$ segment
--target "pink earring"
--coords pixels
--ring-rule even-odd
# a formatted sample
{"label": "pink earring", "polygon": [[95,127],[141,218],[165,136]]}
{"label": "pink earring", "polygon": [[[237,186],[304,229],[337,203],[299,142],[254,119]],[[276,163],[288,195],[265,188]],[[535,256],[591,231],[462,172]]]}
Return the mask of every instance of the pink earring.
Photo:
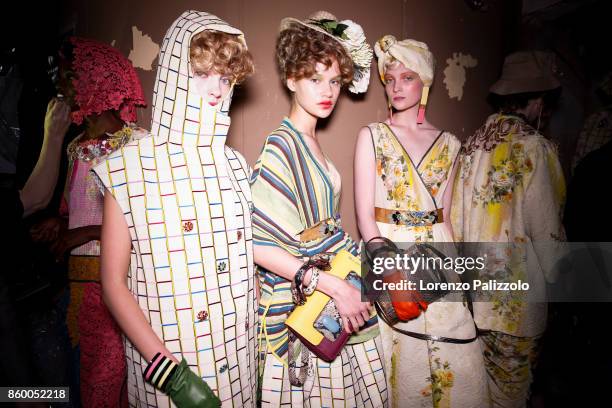
{"label": "pink earring", "polygon": [[422,95],[418,110],[417,119],[417,124],[421,124],[424,122],[425,118],[425,113],[426,107],[428,100],[429,89],[428,85],[423,87]]}

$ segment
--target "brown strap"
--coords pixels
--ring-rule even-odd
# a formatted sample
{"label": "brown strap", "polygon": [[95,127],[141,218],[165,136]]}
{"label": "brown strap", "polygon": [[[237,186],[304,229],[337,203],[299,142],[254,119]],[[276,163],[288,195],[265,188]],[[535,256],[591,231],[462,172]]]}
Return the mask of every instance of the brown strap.
{"label": "brown strap", "polygon": [[475,336],[470,338],[462,339],[446,337],[422,333],[414,332],[402,329],[397,327],[386,320],[384,313],[381,313],[379,304],[375,301],[375,308],[376,306],[378,316],[388,324],[393,330],[405,335],[422,340],[431,341],[450,343],[457,344],[465,344],[470,343],[474,341],[478,338],[479,334],[478,328],[475,325]]}

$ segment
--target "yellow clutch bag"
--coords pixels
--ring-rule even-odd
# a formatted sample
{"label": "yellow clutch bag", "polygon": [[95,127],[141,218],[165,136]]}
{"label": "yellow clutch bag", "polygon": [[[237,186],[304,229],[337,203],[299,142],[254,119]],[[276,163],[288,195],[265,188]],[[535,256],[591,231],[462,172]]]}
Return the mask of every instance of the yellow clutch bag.
{"label": "yellow clutch bag", "polygon": [[[296,307],[287,319],[286,324],[299,339],[318,357],[329,362],[333,361],[341,351],[351,335],[343,330],[342,321],[333,300],[325,294],[316,290],[312,295],[308,297],[305,304]],[[358,288],[361,288],[360,272],[361,268],[360,259],[343,249],[334,256],[330,264],[331,268],[327,273],[347,280]]]}

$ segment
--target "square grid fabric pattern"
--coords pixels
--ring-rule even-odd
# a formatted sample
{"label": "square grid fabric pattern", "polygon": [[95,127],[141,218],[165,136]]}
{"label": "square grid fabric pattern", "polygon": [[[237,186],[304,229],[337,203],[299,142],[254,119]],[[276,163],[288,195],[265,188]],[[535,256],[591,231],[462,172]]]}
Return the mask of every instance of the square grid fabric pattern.
{"label": "square grid fabric pattern", "polygon": [[[199,12],[185,12],[170,28],[163,43],[154,98],[152,135],[130,143],[94,168],[94,172],[117,201],[124,214],[132,240],[131,261],[127,284],[154,331],[178,360],[184,358],[192,370],[203,378],[226,406],[256,406],[257,370],[255,332],[256,328],[252,236],[250,220],[251,197],[248,183],[249,169],[243,157],[225,144],[230,122],[227,112],[232,95],[215,108],[207,105],[190,84],[192,80],[188,65],[189,45],[192,35],[206,29],[242,34],[214,16]],[[147,363],[126,337],[125,343],[128,368],[128,395],[131,406],[174,406],[167,396],[143,381],[142,374]]]}

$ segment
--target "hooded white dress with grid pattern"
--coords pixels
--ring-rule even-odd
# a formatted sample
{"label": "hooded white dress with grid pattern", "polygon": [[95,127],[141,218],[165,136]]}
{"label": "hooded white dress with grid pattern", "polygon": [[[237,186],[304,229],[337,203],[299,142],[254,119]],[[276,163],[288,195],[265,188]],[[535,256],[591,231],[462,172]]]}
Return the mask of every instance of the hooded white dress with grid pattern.
{"label": "hooded white dress with grid pattern", "polygon": [[[192,36],[204,30],[221,31],[243,37],[241,32],[214,16],[203,12],[187,11],[174,22],[167,32],[161,49],[153,100],[152,135],[126,145],[97,166],[93,170],[117,201],[125,216],[132,241],[131,260],[127,284],[156,334],[179,360],[184,357],[192,370],[203,378],[226,406],[256,406],[257,372],[255,331],[256,298],[254,288],[252,238],[250,215],[251,197],[248,181],[249,169],[243,157],[225,144],[230,122],[228,113],[232,93],[221,103],[212,108],[196,91],[189,65],[189,47]],[[128,368],[128,391],[130,406],[173,406],[167,396],[143,381],[142,374],[147,362],[126,337],[125,345]]]}

